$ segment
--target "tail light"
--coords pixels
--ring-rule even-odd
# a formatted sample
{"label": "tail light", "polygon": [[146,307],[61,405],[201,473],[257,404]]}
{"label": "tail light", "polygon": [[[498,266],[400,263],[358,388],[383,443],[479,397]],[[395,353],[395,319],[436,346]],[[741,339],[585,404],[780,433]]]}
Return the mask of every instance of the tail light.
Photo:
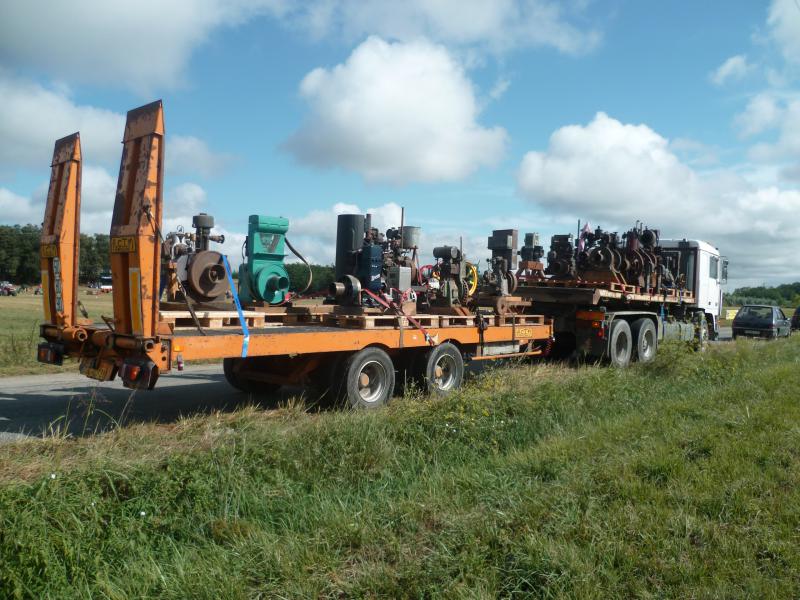
{"label": "tail light", "polygon": [[62,366],[65,349],[63,345],[50,342],[46,342],[38,344],[37,353],[37,358],[38,362]]}
{"label": "tail light", "polygon": [[119,376],[122,380],[124,386],[133,389],[152,389],[157,381],[159,373],[155,364],[151,360],[131,359],[126,359],[122,364],[119,370]]}

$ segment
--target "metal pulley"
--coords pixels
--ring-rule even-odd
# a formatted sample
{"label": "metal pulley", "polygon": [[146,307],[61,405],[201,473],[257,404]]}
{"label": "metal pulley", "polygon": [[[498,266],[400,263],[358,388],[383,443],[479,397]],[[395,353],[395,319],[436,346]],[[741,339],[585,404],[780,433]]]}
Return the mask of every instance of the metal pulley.
{"label": "metal pulley", "polygon": [[229,287],[222,256],[218,251],[200,251],[190,258],[187,268],[187,292],[193,299],[206,302],[215,300],[225,294]]}

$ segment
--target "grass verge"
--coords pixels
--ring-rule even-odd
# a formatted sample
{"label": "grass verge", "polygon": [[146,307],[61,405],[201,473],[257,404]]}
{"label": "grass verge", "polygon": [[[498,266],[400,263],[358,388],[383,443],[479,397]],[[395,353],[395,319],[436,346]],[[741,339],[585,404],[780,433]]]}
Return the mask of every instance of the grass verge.
{"label": "grass verge", "polygon": [[2,446],[0,474],[0,595],[26,597],[187,598],[422,596],[475,597],[796,597],[800,591],[800,402],[800,340],[767,343],[741,341],[698,354],[664,345],[656,362],[621,371],[592,367],[572,369],[549,365],[492,370],[456,394],[443,399],[407,397],[380,411],[313,415],[296,406],[268,413],[252,408],[164,425],[138,425],[88,439],[55,439]]}

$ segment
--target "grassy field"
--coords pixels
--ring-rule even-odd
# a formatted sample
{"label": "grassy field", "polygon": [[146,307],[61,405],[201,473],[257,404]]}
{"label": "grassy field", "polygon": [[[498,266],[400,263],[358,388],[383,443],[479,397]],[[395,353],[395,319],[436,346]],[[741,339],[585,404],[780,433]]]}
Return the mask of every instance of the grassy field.
{"label": "grassy field", "polygon": [[[0,296],[0,377],[15,375],[60,372],[65,368],[76,368],[77,363],[63,367],[54,367],[36,362],[36,347],[40,341],[39,334],[39,326],[43,319],[42,297],[31,294],[21,294],[15,297]],[[100,322],[100,315],[113,316],[112,302],[110,293],[96,296],[86,294],[85,290],[81,289],[79,297],[93,320]]]}
{"label": "grassy field", "polygon": [[308,414],[298,405],[271,412],[249,407],[230,413],[188,419],[169,425],[138,425],[86,439],[51,439],[5,445],[0,454],[0,596],[44,598],[457,597],[530,597],[759,598],[800,596],[800,339],[769,343],[740,341],[695,354],[677,346],[663,346],[657,362],[620,371],[594,367],[520,366],[489,371],[446,400],[407,396],[375,412]]}

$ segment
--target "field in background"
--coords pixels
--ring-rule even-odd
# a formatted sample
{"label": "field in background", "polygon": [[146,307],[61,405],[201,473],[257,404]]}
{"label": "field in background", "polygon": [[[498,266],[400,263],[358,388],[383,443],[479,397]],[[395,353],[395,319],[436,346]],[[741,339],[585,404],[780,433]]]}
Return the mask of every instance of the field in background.
{"label": "field in background", "polygon": [[[40,341],[39,334],[39,326],[43,319],[42,296],[27,293],[16,296],[0,296],[0,377],[4,376],[58,372],[66,368],[77,368],[77,363],[65,364],[65,368],[39,364],[36,360],[36,347]],[[88,311],[90,318],[100,323],[100,315],[113,316],[112,300],[110,294],[90,295],[86,293],[86,288],[81,288],[79,298]]]}
{"label": "field in background", "polygon": [[800,338],[767,343],[742,340],[695,354],[678,345],[664,345],[656,362],[620,371],[597,367],[527,366],[491,370],[451,397],[438,399],[407,396],[376,412],[306,414],[299,405],[271,412],[251,408],[163,425],[137,425],[92,438],[33,441],[3,446],[0,474],[0,595],[42,597],[431,597],[795,597],[800,593]]}

